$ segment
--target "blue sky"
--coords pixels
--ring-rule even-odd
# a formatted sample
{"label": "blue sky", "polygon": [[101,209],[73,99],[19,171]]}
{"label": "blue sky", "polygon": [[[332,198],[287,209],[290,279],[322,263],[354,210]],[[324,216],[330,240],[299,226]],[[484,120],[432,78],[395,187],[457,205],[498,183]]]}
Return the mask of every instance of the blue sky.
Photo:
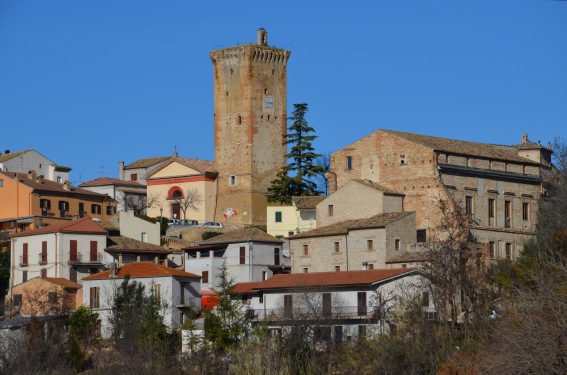
{"label": "blue sky", "polygon": [[565,135],[567,120],[567,2],[547,0],[468,0],[280,1],[276,2],[238,1],[50,0],[0,0],[0,151],[34,148],[59,164],[72,167],[71,178],[75,184],[102,176],[117,177],[118,161],[132,162],[143,157],[171,155],[176,145],[181,156],[213,160],[213,79],[209,51],[255,41],[257,28],[264,27],[269,32],[269,44],[292,51],[288,66],[288,113],[294,103],[309,103],[308,121],[317,131],[316,151],[333,152],[380,128],[487,143],[519,144],[523,132],[543,144]]}

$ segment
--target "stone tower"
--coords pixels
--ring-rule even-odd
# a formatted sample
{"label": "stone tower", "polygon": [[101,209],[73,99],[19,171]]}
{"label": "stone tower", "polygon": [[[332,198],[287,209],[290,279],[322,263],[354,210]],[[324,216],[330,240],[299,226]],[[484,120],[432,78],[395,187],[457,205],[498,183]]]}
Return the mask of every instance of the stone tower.
{"label": "stone tower", "polygon": [[287,110],[286,65],[291,52],[267,45],[267,32],[260,28],[257,35],[257,43],[243,45],[216,50],[210,53],[214,71],[214,130],[215,168],[218,173],[217,201],[215,219],[230,224],[251,224],[266,225],[267,190],[277,173],[285,163],[286,146],[282,144],[287,126]]}

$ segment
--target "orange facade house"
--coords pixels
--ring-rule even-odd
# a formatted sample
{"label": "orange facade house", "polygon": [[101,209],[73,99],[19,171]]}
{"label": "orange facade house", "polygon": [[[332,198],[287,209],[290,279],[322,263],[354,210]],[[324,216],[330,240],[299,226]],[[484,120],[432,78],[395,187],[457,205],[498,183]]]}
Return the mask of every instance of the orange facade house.
{"label": "orange facade house", "polygon": [[96,220],[105,220],[116,212],[116,201],[107,195],[93,192],[73,186],[67,181],[60,183],[48,180],[32,171],[26,174],[20,173],[0,171],[0,231],[19,232],[47,225],[57,224],[75,218],[90,217]]}

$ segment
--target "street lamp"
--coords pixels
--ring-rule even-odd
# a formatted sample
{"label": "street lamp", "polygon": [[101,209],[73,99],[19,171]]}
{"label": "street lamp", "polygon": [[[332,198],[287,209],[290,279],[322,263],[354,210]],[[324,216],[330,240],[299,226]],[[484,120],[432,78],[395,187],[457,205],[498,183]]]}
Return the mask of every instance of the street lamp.
{"label": "street lamp", "polygon": [[162,221],[163,217],[162,219],[163,213],[163,207],[160,207],[160,235],[161,237],[162,225]]}

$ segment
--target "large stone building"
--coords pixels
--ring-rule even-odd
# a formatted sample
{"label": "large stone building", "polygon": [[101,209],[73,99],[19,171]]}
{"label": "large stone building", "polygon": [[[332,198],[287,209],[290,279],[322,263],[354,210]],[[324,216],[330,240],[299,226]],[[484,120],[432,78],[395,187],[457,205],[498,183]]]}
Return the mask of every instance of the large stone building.
{"label": "large stone building", "polygon": [[218,196],[215,219],[240,224],[256,224],[265,225],[267,204],[266,195],[267,190],[277,173],[285,163],[286,146],[282,144],[286,129],[287,98],[286,87],[286,65],[291,52],[267,45],[267,31],[259,29],[257,42],[213,51],[210,54],[214,70],[214,131],[215,169],[218,173]]}
{"label": "large stone building", "polygon": [[460,203],[467,214],[472,216],[474,224],[473,232],[480,242],[489,244],[491,258],[514,258],[524,240],[535,232],[537,202],[543,191],[542,183],[544,174],[551,169],[551,149],[529,141],[525,133],[521,144],[508,146],[469,142],[387,130],[379,130],[331,154],[331,171],[328,175],[331,193],[354,179],[370,180],[400,194],[404,194],[403,211],[415,211],[419,242],[425,241],[430,230],[436,227],[440,214],[439,201],[452,199]]}

